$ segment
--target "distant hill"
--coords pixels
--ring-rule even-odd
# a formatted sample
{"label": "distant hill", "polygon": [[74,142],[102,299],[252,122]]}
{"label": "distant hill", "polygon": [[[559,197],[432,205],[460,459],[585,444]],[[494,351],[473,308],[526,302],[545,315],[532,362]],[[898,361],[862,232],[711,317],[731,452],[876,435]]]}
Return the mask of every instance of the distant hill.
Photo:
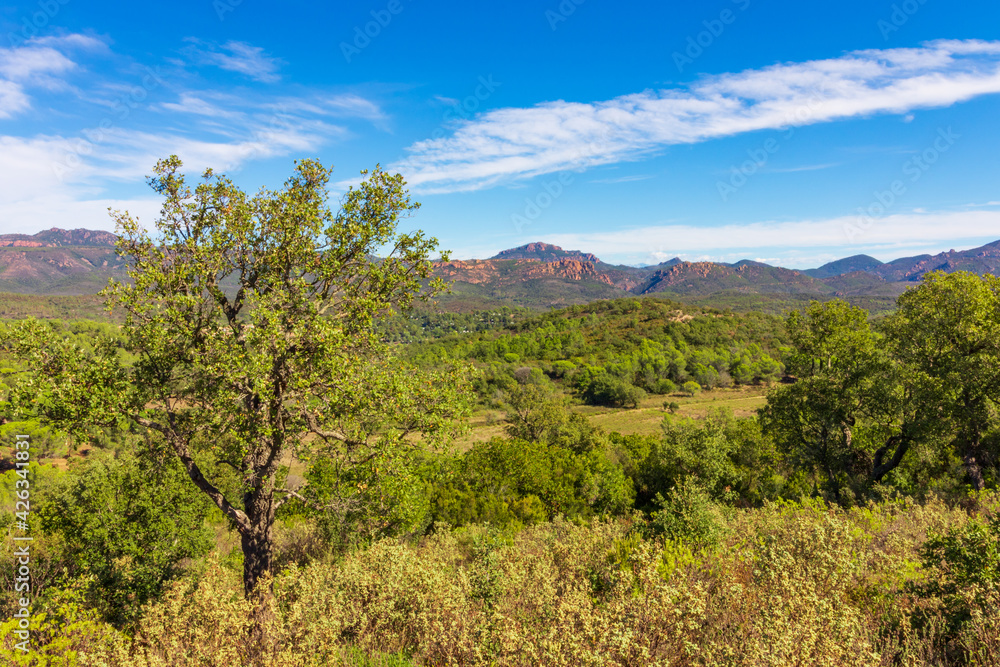
{"label": "distant hill", "polygon": [[[439,303],[444,309],[460,311],[508,305],[545,309],[631,295],[653,295],[736,309],[755,308],[777,311],[816,299],[843,298],[879,311],[891,308],[894,298],[930,270],[963,270],[1000,275],[1000,240],[978,248],[904,258],[883,264],[870,256],[858,255],[831,262],[816,269],[797,271],[746,259],[735,263],[687,262],[677,258],[652,266],[641,267],[605,264],[593,254],[537,242],[502,251],[490,259],[438,263],[434,272],[452,284],[451,293],[440,296]],[[92,295],[106,285],[109,277],[125,278],[125,264],[114,250],[115,235],[104,231],[52,229],[32,235],[18,234],[0,235],[0,292],[54,296]]]}
{"label": "distant hill", "polygon": [[539,242],[535,242],[514,248],[502,251],[490,259],[496,260],[509,259],[532,259],[544,262],[554,262],[562,260],[571,260],[596,263],[601,262],[595,255],[578,251],[566,251],[557,246]]}
{"label": "distant hill", "polygon": [[884,263],[868,255],[859,254],[825,264],[815,269],[809,269],[804,271],[805,274],[815,278],[827,278],[833,276],[837,276],[858,271],[874,271]]}
{"label": "distant hill", "polygon": [[1000,275],[1000,240],[974,249],[960,251],[952,250],[934,255],[924,255],[894,260],[879,267],[873,271],[888,281],[903,281],[910,282],[919,281],[924,273],[939,270],[949,273],[957,271],[969,271],[981,274]]}
{"label": "distant hill", "polygon": [[77,245],[55,246],[22,246],[0,247],[0,292],[54,295],[81,295],[94,294],[102,289],[111,277],[124,278],[126,265],[113,246],[87,246]]}
{"label": "distant hill", "polygon": [[83,229],[65,230],[57,228],[52,228],[33,235],[17,234],[0,235],[0,247],[57,247],[78,246],[101,247],[113,247],[117,239],[116,235],[109,232]]}
{"label": "distant hill", "polygon": [[682,262],[671,267],[657,270],[644,282],[631,290],[635,294],[665,293],[672,295],[705,295],[715,292],[731,290],[760,293],[793,294],[797,293],[828,294],[834,290],[801,272],[749,261],[745,261],[733,265],[705,262]]}

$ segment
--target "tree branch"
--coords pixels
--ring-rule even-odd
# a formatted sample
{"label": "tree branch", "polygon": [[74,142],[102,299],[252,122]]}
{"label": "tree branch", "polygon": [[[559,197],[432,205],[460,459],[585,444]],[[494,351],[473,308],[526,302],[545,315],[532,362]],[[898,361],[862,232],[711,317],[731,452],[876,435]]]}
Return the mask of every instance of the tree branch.
{"label": "tree branch", "polygon": [[[897,467],[908,450],[910,445],[910,438],[902,434],[898,434],[887,439],[886,443],[875,452],[873,467],[870,477],[872,482],[880,482],[884,476]],[[883,459],[886,453],[895,446],[891,459],[883,463]]]}
{"label": "tree branch", "polygon": [[137,418],[136,421],[141,425],[163,433],[179,458],[189,477],[197,487],[205,493],[227,517],[231,519],[241,533],[248,533],[251,527],[247,515],[233,505],[217,487],[207,480],[191,455],[186,443],[176,431],[163,425],[144,418]]}

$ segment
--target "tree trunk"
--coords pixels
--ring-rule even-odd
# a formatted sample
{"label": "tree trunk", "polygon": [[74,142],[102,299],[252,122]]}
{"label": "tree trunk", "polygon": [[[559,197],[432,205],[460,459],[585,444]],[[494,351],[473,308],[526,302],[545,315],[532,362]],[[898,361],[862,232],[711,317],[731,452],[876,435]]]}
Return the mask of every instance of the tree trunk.
{"label": "tree trunk", "polygon": [[985,483],[980,463],[976,455],[976,450],[967,451],[963,456],[963,462],[969,482],[975,490],[979,491],[985,489]]}
{"label": "tree trunk", "polygon": [[273,487],[262,479],[257,486],[244,494],[244,505],[250,529],[241,532],[241,542],[244,559],[244,568],[243,579],[245,594],[253,606],[249,637],[250,653],[247,657],[253,665],[259,664],[267,647],[267,626],[270,619],[270,599],[273,592],[270,581],[262,581],[270,574],[272,566],[273,548],[272,532],[274,517]]}
{"label": "tree trunk", "polygon": [[273,510],[268,509],[268,514],[261,518],[260,522],[253,511],[246,512],[251,522],[250,530],[241,534],[241,541],[244,563],[243,583],[246,596],[250,598],[256,591],[258,582],[271,571],[273,550],[272,536]]}
{"label": "tree trunk", "polygon": [[[884,445],[875,452],[873,466],[870,475],[870,482],[877,483],[898,466],[909,449],[910,441],[905,430],[901,434],[892,436],[887,439]],[[892,455],[888,461],[884,460],[885,455],[892,450]]]}

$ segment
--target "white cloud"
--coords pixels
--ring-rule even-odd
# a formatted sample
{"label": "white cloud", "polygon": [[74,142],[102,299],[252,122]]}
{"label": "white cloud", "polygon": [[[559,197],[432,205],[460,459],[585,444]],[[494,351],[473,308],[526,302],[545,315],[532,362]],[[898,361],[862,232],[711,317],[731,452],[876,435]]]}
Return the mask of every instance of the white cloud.
{"label": "white cloud", "polygon": [[[188,173],[198,173],[209,167],[232,174],[252,161],[297,154],[314,154],[318,148],[349,134],[341,119],[358,118],[379,124],[387,118],[378,104],[356,93],[311,89],[297,96],[278,96],[243,89],[238,93],[204,87],[177,92],[172,98],[164,83],[180,81],[179,72],[162,73],[145,68],[156,81],[147,90],[159,89],[160,101],[139,99],[133,92],[137,87],[95,75],[86,81],[91,88],[71,91],[76,105],[73,110],[87,125],[65,126],[32,136],[0,135],[0,230],[7,232],[36,230],[56,226],[106,228],[110,223],[105,209],[135,191],[140,199],[123,199],[149,214],[149,200],[141,198],[149,191],[142,184],[157,160],[174,153],[180,156]],[[80,69],[71,56],[78,52],[108,49],[103,42],[80,34],[34,40],[17,49],[0,49],[0,119],[22,113],[31,107],[30,87],[44,84],[53,90],[60,77]],[[267,80],[276,80],[277,62],[255,47],[232,41],[221,47],[190,46],[215,65]],[[137,107],[154,115],[130,114]],[[80,101],[90,104],[90,109],[80,108]]]}
{"label": "white cloud", "polygon": [[66,47],[81,46],[89,43],[92,39],[81,35],[71,35],[61,38],[38,39],[30,41],[24,46],[8,48],[0,48],[0,119],[13,117],[31,108],[31,100],[25,89],[31,87],[49,89],[57,89],[66,87],[61,76],[77,68],[77,64],[55,47],[60,46]]}
{"label": "white cloud", "polygon": [[390,167],[403,173],[413,188],[429,194],[480,189],[515,179],[569,169],[643,159],[669,145],[700,142],[750,131],[812,124],[882,113],[904,114],[914,109],[946,106],[981,95],[1000,92],[1000,41],[934,41],[917,48],[856,51],[834,59],[779,64],[766,68],[708,77],[682,88],[642,92],[594,103],[553,101],[526,108],[501,108],[457,124],[451,137],[419,141],[408,148],[409,157]]}
{"label": "white cloud", "polygon": [[[7,232],[63,226],[63,220],[76,220],[75,226],[97,225],[106,219],[107,188],[114,184],[140,184],[158,159],[170,154],[180,155],[189,174],[200,172],[209,167],[232,173],[251,161],[295,153],[312,152],[318,146],[344,135],[347,130],[318,118],[295,114],[266,113],[249,108],[214,132],[202,131],[195,137],[182,130],[150,132],[113,125],[106,129],[91,128],[88,132],[78,136],[40,135],[32,137],[0,136],[0,229]],[[195,98],[187,98],[181,104],[196,105]]]}
{"label": "white cloud", "polygon": [[21,86],[13,82],[9,81],[0,80],[0,118],[10,118],[24,111],[30,107],[30,100]]}
{"label": "white cloud", "polygon": [[24,81],[43,74],[61,73],[74,68],[76,64],[54,48],[44,47],[26,46],[21,48],[0,49],[0,76],[12,81]]}
{"label": "white cloud", "polygon": [[240,73],[254,80],[265,83],[274,83],[280,80],[278,73],[283,61],[266,53],[263,48],[239,41],[231,40],[220,46],[205,43],[193,38],[188,38],[192,45],[185,50],[188,56],[198,64],[215,66],[225,70]]}
{"label": "white cloud", "polygon": [[220,105],[206,99],[204,94],[196,92],[181,92],[179,101],[160,104],[159,109],[175,113],[199,115],[214,118],[234,118],[240,116],[239,112],[227,109]]}
{"label": "white cloud", "polygon": [[162,206],[162,200],[149,198],[121,199],[108,198],[90,199],[78,199],[64,194],[14,202],[0,202],[0,233],[33,233],[53,227],[70,228],[81,228],[114,231],[114,224],[107,209],[128,211],[146,227],[151,228]]}
{"label": "white cloud", "polygon": [[762,250],[778,257],[784,266],[810,266],[802,257],[840,257],[864,253],[884,259],[894,259],[917,247],[941,246],[963,247],[963,241],[973,244],[1000,239],[1000,211],[960,210],[961,211],[906,212],[874,219],[869,223],[853,215],[822,220],[770,221],[707,227],[688,225],[661,225],[606,232],[584,232],[542,235],[538,240],[568,248],[589,251],[598,248],[601,259],[632,262],[644,261],[656,263],[677,256],[692,261],[700,257],[710,257],[719,262],[760,254]]}
{"label": "white cloud", "polygon": [[34,45],[47,46],[58,48],[73,48],[90,51],[108,51],[107,45],[99,39],[90,36],[77,33],[63,35],[53,35],[33,38],[29,43]]}

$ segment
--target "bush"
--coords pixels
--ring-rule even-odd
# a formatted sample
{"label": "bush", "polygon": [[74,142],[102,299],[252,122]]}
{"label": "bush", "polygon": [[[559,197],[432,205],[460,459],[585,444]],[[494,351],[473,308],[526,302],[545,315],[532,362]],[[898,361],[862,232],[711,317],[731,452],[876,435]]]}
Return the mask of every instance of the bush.
{"label": "bush", "polygon": [[565,377],[575,371],[577,367],[572,361],[560,360],[554,362],[552,365],[552,374],[554,377],[561,378]]}
{"label": "bush", "polygon": [[921,551],[923,566],[930,574],[925,581],[914,584],[912,588],[921,597],[941,600],[949,639],[956,639],[966,632],[975,615],[991,605],[994,598],[1000,594],[1000,514],[989,519],[975,518],[964,524],[950,527],[944,534],[932,533]]}
{"label": "bush", "polygon": [[[922,505],[903,500],[847,510],[811,501],[774,503],[721,517],[720,550],[694,549],[679,541],[645,537],[635,516],[580,525],[560,519],[516,532],[479,527],[453,530],[439,524],[431,535],[418,541],[381,540],[336,560],[294,568],[275,576],[268,626],[268,651],[256,658],[247,652],[247,612],[239,577],[212,560],[169,585],[164,595],[149,606],[131,636],[124,636],[78,611],[48,608],[28,662],[14,653],[9,623],[0,628],[0,656],[6,664],[73,664],[75,651],[80,663],[116,667],[153,667],[259,665],[263,667],[317,667],[321,665],[586,665],[604,667],[667,664],[678,667],[788,665],[861,666],[882,665],[1000,665],[1000,593],[983,589],[959,635],[943,636],[942,596],[912,596],[906,581],[930,581],[950,561],[968,599],[992,580],[974,573],[977,547],[991,549],[992,527],[934,499]],[[690,517],[709,502],[693,485],[682,485],[662,504]],[[677,534],[698,535],[703,521],[685,521]],[[938,555],[919,568],[926,534],[934,535],[926,548]]]}
{"label": "bush", "polygon": [[158,595],[167,581],[181,572],[180,561],[208,553],[211,535],[204,523],[210,512],[209,500],[193,486],[177,458],[144,450],[137,453],[99,459],[63,479],[58,486],[40,499],[39,515],[42,530],[61,536],[68,555],[83,574],[91,577],[90,594],[107,619],[118,625],[128,624],[137,618],[142,605]]}
{"label": "bush", "polygon": [[724,521],[721,507],[714,502],[710,494],[694,478],[685,478],[670,490],[665,498],[658,492],[654,503],[660,508],[651,514],[651,525],[655,534],[664,536],[669,539],[687,543],[693,546],[714,548],[719,544],[724,533]]}
{"label": "bush", "polygon": [[558,445],[495,438],[487,443],[478,443],[453,463],[432,490],[432,520],[456,526],[485,523],[497,526],[529,525],[561,515],[582,520],[606,513],[623,514],[631,509],[634,499],[634,488],[620,466],[613,463],[604,448],[579,453]]}
{"label": "bush", "polygon": [[627,407],[636,408],[641,400],[645,397],[645,391],[618,377],[612,375],[602,370],[586,378],[582,384],[582,397],[588,404],[615,407]]}
{"label": "bush", "polygon": [[677,391],[677,385],[672,381],[668,379],[658,379],[653,386],[653,393],[657,394],[666,395],[671,394]]}
{"label": "bush", "polygon": [[701,386],[699,383],[692,380],[693,381],[688,381],[683,384],[682,388],[684,392],[693,397],[694,396],[701,391]]}

